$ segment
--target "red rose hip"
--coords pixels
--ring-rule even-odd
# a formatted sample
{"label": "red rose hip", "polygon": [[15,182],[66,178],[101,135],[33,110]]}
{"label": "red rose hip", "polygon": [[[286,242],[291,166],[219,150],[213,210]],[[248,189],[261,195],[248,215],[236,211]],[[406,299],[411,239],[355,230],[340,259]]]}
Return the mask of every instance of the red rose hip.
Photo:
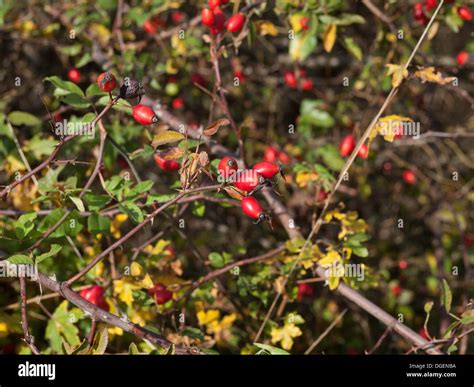
{"label": "red rose hip", "polygon": [[158,118],[156,116],[154,112],[151,108],[147,106],[142,104],[139,104],[133,107],[133,116],[136,121],[137,122],[142,125],[150,125],[158,122]]}
{"label": "red rose hip", "polygon": [[157,166],[161,169],[170,172],[179,170],[181,167],[180,163],[175,160],[166,160],[157,154],[154,155],[154,160]]}
{"label": "red rose hip", "polygon": [[81,75],[78,69],[76,68],[71,68],[68,73],[68,77],[70,81],[77,84],[80,83],[81,79]]}
{"label": "red rose hip", "polygon": [[349,155],[353,150],[355,146],[355,139],[353,135],[349,134],[342,139],[340,146],[340,153],[342,157],[345,157]]}
{"label": "red rose hip", "polygon": [[97,80],[97,83],[100,90],[106,92],[110,92],[116,88],[117,86],[117,81],[114,75],[109,72],[105,72],[100,74]]}
{"label": "red rose hip", "polygon": [[245,22],[245,17],[241,12],[230,17],[227,23],[226,27],[229,32],[233,33],[240,32]]}

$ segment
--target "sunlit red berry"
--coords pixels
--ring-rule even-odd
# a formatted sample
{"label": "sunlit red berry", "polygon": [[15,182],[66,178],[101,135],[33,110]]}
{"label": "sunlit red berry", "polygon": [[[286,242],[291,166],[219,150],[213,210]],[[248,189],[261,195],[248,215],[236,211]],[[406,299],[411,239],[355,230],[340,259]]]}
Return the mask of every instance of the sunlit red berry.
{"label": "sunlit red berry", "polygon": [[279,155],[279,154],[278,150],[274,147],[270,146],[267,146],[265,149],[264,154],[264,158],[263,156],[264,161],[273,162],[277,160]]}
{"label": "sunlit red berry", "polygon": [[176,110],[180,110],[184,108],[184,100],[181,98],[174,98],[172,102],[172,108]]}
{"label": "sunlit red berry", "polygon": [[217,168],[219,173],[222,177],[226,179],[230,177],[237,172],[238,167],[237,162],[234,158],[227,156],[223,158],[222,158],[219,163]]}
{"label": "sunlit red berry", "polygon": [[147,106],[142,104],[139,104],[133,107],[133,116],[136,121],[137,122],[142,125],[150,125],[158,122],[158,118],[156,116],[154,112],[151,108]]}
{"label": "sunlit red berry", "polygon": [[214,12],[210,9],[209,9],[206,8],[201,11],[201,18],[203,25],[210,27],[211,27],[214,25],[215,17]]}
{"label": "sunlit red berry", "polygon": [[210,9],[215,9],[215,8],[220,6],[222,2],[220,1],[222,0],[208,0],[208,4]]}
{"label": "sunlit red berry", "polygon": [[314,85],[312,80],[308,79],[303,79],[301,82],[301,88],[306,91],[311,91],[313,89]]}
{"label": "sunlit red berry", "polygon": [[179,170],[181,167],[180,163],[175,160],[166,160],[157,154],[155,154],[154,157],[155,164],[162,170],[170,172]]}
{"label": "sunlit red berry", "polygon": [[173,296],[173,292],[169,291],[163,284],[159,283],[157,283],[153,288],[149,289],[148,288],[148,293],[153,296],[154,296],[156,303],[160,305],[164,304],[170,300],[171,300]]}
{"label": "sunlit red berry", "polygon": [[273,177],[281,171],[280,167],[277,163],[265,161],[263,161],[256,164],[252,167],[252,170],[256,171],[257,173],[267,179],[271,179]]}
{"label": "sunlit red berry", "polygon": [[148,34],[152,35],[156,33],[160,27],[164,24],[160,18],[156,17],[151,17],[146,19],[143,25],[143,28]]}
{"label": "sunlit red berry", "polygon": [[300,27],[304,30],[308,30],[309,28],[309,22],[310,18],[306,16],[304,17],[302,17],[300,21]]}
{"label": "sunlit red berry", "polygon": [[289,86],[291,88],[297,88],[297,80],[294,72],[292,71],[285,71],[284,76],[284,80],[288,87]]}
{"label": "sunlit red berry", "polygon": [[80,83],[81,79],[81,75],[78,69],[76,68],[71,68],[68,73],[68,77],[70,81],[77,84]]}
{"label": "sunlit red berry", "polygon": [[105,92],[110,92],[116,88],[117,86],[117,81],[115,77],[112,73],[108,72],[104,72],[99,75],[97,79],[97,84],[100,90],[104,91]]}
{"label": "sunlit red berry", "polygon": [[184,19],[184,13],[180,11],[173,11],[171,14],[171,19],[174,23],[178,24],[182,22]]}
{"label": "sunlit red berry", "polygon": [[302,283],[298,284],[297,300],[300,302],[302,301],[305,296],[310,297],[313,295],[313,288],[310,284],[304,283]]}
{"label": "sunlit red berry", "polygon": [[344,137],[341,142],[340,147],[340,153],[342,157],[345,157],[349,155],[353,150],[355,146],[355,139],[353,135],[349,134]]}
{"label": "sunlit red berry", "polygon": [[80,296],[98,307],[107,311],[109,310],[109,306],[105,299],[104,294],[104,288],[98,285],[94,285],[84,289],[79,292]]}
{"label": "sunlit red berry", "polygon": [[252,170],[242,170],[237,173],[234,184],[238,189],[242,190],[247,192],[252,191],[265,183],[265,178],[259,175],[256,171]]}
{"label": "sunlit red berry", "polygon": [[425,6],[427,11],[429,12],[433,10],[437,5],[437,0],[425,0]]}
{"label": "sunlit red berry", "polygon": [[363,159],[367,159],[369,154],[369,150],[367,145],[365,144],[363,144],[359,150],[358,155],[359,157]]}
{"label": "sunlit red berry", "polygon": [[260,221],[265,219],[266,215],[264,214],[262,206],[260,204],[257,199],[256,199],[252,196],[245,196],[241,201],[241,207],[244,213],[249,217],[253,219],[256,219]]}
{"label": "sunlit red berry", "polygon": [[462,20],[467,21],[471,21],[473,17],[472,14],[472,13],[468,7],[466,6],[462,6],[458,8],[458,14]]}
{"label": "sunlit red berry", "polygon": [[239,32],[242,28],[245,22],[245,17],[241,12],[230,17],[226,25],[227,30],[232,33]]}
{"label": "sunlit red berry", "polygon": [[399,261],[398,265],[399,269],[404,270],[408,267],[408,262],[405,260],[403,259]]}
{"label": "sunlit red berry", "polygon": [[412,171],[408,169],[404,171],[402,176],[404,181],[408,184],[412,185],[416,184],[417,179],[415,173]]}
{"label": "sunlit red berry", "polygon": [[402,289],[400,285],[399,286],[398,284],[393,287],[392,287],[391,291],[394,296],[396,296],[400,295]]}
{"label": "sunlit red berry", "polygon": [[468,52],[466,51],[461,51],[457,56],[456,58],[458,65],[462,66],[463,65],[468,62],[469,56]]}

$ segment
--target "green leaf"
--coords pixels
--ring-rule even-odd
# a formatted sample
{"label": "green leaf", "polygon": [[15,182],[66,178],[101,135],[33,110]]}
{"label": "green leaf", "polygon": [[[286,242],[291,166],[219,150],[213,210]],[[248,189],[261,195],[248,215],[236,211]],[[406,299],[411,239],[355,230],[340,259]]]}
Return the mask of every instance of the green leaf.
{"label": "green leaf", "polygon": [[110,229],[111,222],[109,218],[100,215],[96,213],[92,213],[88,218],[88,226],[87,226],[90,233],[94,235],[100,233],[107,233],[111,230]]}
{"label": "green leaf", "polygon": [[65,95],[71,93],[83,97],[84,93],[79,86],[69,81],[62,80],[62,79],[56,76],[50,76],[52,77],[47,77],[43,80],[51,83],[58,89],[62,91],[64,96]]}
{"label": "green leaf", "polygon": [[61,96],[61,101],[67,104],[77,108],[87,108],[91,106],[91,103],[77,94],[69,94],[62,97]]}
{"label": "green leaf", "polygon": [[203,217],[205,213],[205,208],[206,210],[205,204],[201,202],[196,202],[193,204],[192,213],[195,215],[199,217]]}
{"label": "green leaf", "polygon": [[35,225],[33,221],[37,218],[37,214],[38,213],[34,212],[32,213],[24,214],[20,216],[20,218],[16,221],[15,226],[15,233],[18,239],[24,239],[35,227]]}
{"label": "green leaf", "polygon": [[254,343],[253,345],[261,349],[263,351],[260,351],[256,354],[266,354],[268,353],[272,355],[289,355],[290,353],[280,348],[279,348],[269,345],[258,343]]}
{"label": "green leaf", "polygon": [[50,251],[42,254],[36,257],[36,263],[39,263],[46,259],[54,256],[58,254],[58,253],[62,248],[62,246],[57,244],[52,244],[50,248]]}
{"label": "green leaf", "polygon": [[323,110],[323,101],[319,100],[308,99],[304,99],[301,105],[300,110],[300,119],[299,123],[303,124],[308,124],[313,125],[319,128],[326,129],[332,128],[335,124],[335,120],[327,111]]}
{"label": "green leaf", "polygon": [[105,207],[111,200],[110,196],[104,195],[96,195],[89,192],[87,192],[83,197],[85,202],[87,203],[88,208],[92,211],[98,211]]}
{"label": "green leaf", "polygon": [[355,42],[353,38],[349,37],[344,37],[344,41],[346,48],[357,60],[361,61],[363,56],[361,48]]}
{"label": "green leaf", "polygon": [[128,215],[131,219],[137,223],[141,223],[144,219],[144,215],[141,209],[134,203],[130,201],[127,201],[120,204],[119,207],[120,210]]}
{"label": "green leaf", "polygon": [[95,334],[94,341],[93,340],[92,350],[93,354],[97,354],[101,355],[105,353],[108,343],[108,330],[106,325],[105,324],[101,324],[97,330]]}
{"label": "green leaf", "polygon": [[204,340],[204,335],[202,331],[197,328],[192,327],[188,327],[184,329],[181,334],[184,336],[187,336],[196,339],[200,340]]}
{"label": "green leaf", "polygon": [[68,344],[74,347],[79,346],[81,342],[78,335],[79,331],[77,327],[73,324],[76,320],[71,312],[67,310],[68,305],[68,301],[65,300],[58,306],[53,315],[48,321],[45,336],[50,342],[52,350],[57,353],[61,353],[62,349],[62,339],[64,338]]}
{"label": "green leaf", "polygon": [[460,322],[463,324],[467,325],[468,324],[473,324],[474,322],[474,315],[470,315],[472,316],[468,316],[462,317]]}
{"label": "green leaf", "polygon": [[368,257],[369,253],[368,249],[365,247],[354,247],[353,249],[353,253],[358,256],[363,258]]}
{"label": "green leaf", "polygon": [[221,268],[226,265],[224,264],[226,263],[224,257],[220,254],[216,252],[213,252],[209,254],[208,258],[210,262],[210,265],[214,268]]}
{"label": "green leaf", "polygon": [[12,264],[18,264],[16,265],[23,264],[34,264],[33,259],[29,256],[21,254],[16,254],[18,255],[14,255],[7,259],[8,262]]}
{"label": "green leaf", "polygon": [[75,205],[80,212],[84,212],[85,210],[85,209],[84,205],[82,201],[79,197],[69,196],[69,198]]}
{"label": "green leaf", "polygon": [[140,353],[135,343],[132,342],[129,346],[128,353],[131,355],[139,355]]}
{"label": "green leaf", "polygon": [[345,163],[340,154],[338,150],[334,145],[330,144],[326,144],[316,149],[315,154],[318,155],[329,168],[335,171],[340,171],[343,167]]}
{"label": "green leaf", "polygon": [[176,196],[176,194],[165,194],[161,195],[149,194],[147,198],[146,205],[148,206],[154,203],[164,203],[174,199]]}
{"label": "green leaf", "polygon": [[289,52],[290,56],[293,61],[304,61],[309,55],[315,51],[317,44],[317,39],[315,34],[311,31],[307,31],[305,32],[296,34],[293,39],[291,39],[289,46]]}
{"label": "green leaf", "polygon": [[443,286],[442,291],[443,289],[442,299],[441,301],[444,306],[447,313],[450,313],[452,302],[452,293],[449,286],[448,282],[444,279],[443,280]]}
{"label": "green leaf", "polygon": [[17,126],[25,125],[26,126],[40,126],[42,123],[42,121],[30,113],[18,111],[12,111],[12,112],[8,114],[8,119],[11,123],[12,125]]}
{"label": "green leaf", "polygon": [[132,188],[127,196],[127,197],[131,197],[136,196],[148,191],[153,187],[154,183],[154,182],[150,180],[146,180],[137,184],[136,186]]}

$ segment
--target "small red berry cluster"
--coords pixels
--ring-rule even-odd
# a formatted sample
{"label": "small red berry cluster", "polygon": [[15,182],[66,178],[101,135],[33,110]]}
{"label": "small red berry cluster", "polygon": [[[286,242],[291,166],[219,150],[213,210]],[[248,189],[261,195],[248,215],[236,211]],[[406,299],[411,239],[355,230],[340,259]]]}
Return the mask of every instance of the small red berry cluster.
{"label": "small red berry cluster", "polygon": [[166,286],[160,283],[158,283],[153,287],[149,289],[148,290],[148,294],[154,297],[155,300],[158,305],[160,305],[164,304],[170,300],[171,300],[173,296],[173,292],[167,289]]}
{"label": "small red berry cluster", "polygon": [[[438,4],[438,0],[424,0],[423,2],[419,2],[415,3],[412,10],[415,21],[421,25],[427,25],[429,20],[428,14],[434,10]],[[457,8],[457,12],[460,18],[464,21],[471,21],[473,17],[470,9],[464,5]],[[445,0],[445,3],[453,3],[455,0]]]}
{"label": "small red berry cluster", "polygon": [[259,162],[250,169],[238,170],[238,166],[237,161],[233,158],[227,156],[221,159],[217,167],[220,179],[230,184],[247,195],[241,199],[241,207],[244,213],[251,218],[257,220],[257,224],[265,220],[270,221],[269,216],[265,214],[261,205],[257,199],[252,195],[262,189],[263,187],[272,185],[272,179],[279,174],[282,174],[281,165],[274,162],[264,161]]}
{"label": "small red berry cluster", "polygon": [[305,91],[310,91],[313,89],[314,85],[312,80],[306,77],[306,71],[303,69],[299,69],[299,76],[298,79],[294,71],[289,70],[285,71],[284,76],[284,81],[287,86],[293,89],[297,89],[298,87]]}
{"label": "small red berry cluster", "polygon": [[[342,157],[346,157],[351,154],[354,149],[356,144],[354,135],[352,134],[348,134],[341,140],[340,147],[340,153]],[[363,144],[360,149],[358,153],[358,156],[363,159],[367,159],[369,152],[368,146],[365,144]]]}
{"label": "small red berry cluster", "polygon": [[225,15],[223,11],[220,7],[222,5],[226,5],[230,0],[208,0],[209,8],[204,8],[201,12],[201,18],[202,24],[210,28],[211,34],[216,35],[220,33],[226,28],[228,32],[232,33],[236,33],[241,31],[245,22],[245,15],[241,13],[234,14],[226,21]]}

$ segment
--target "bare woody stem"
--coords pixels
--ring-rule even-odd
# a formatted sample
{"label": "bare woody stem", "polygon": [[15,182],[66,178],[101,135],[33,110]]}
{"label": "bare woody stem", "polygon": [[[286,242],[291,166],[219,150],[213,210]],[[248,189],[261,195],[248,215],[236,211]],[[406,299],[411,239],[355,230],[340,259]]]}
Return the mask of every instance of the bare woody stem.
{"label": "bare woody stem", "polygon": [[[19,179],[7,186],[0,192],[0,198],[4,198],[6,196],[17,186],[44,169],[56,158],[56,156],[64,145],[79,136],[77,134],[66,137],[60,140],[60,141],[55,147],[53,151],[44,161],[24,175]],[[116,102],[116,100],[111,100],[104,108],[95,118],[90,124],[94,127],[112,107]]]}
{"label": "bare woody stem", "polygon": [[65,282],[66,286],[71,286],[75,282],[81,278],[86,274],[100,261],[112,251],[124,243],[149,223],[161,212],[172,205],[176,203],[185,196],[192,193],[201,192],[212,190],[216,190],[222,186],[220,185],[215,185],[211,186],[201,187],[188,190],[181,193],[171,200],[167,202],[146,216],[146,219],[141,222],[126,234],[91,260],[91,262],[87,265],[78,273]]}
{"label": "bare woody stem", "polygon": [[34,337],[29,334],[29,327],[27,309],[26,283],[25,277],[21,276],[19,277],[20,283],[21,307],[22,326],[24,337],[25,342],[34,354],[39,355],[40,352],[34,343]]}
{"label": "bare woody stem", "polygon": [[[82,310],[91,315],[91,318],[120,328],[127,332],[132,334],[142,339],[147,340],[156,345],[165,349],[169,349],[173,344],[165,338],[130,322],[126,320],[103,310],[83,298],[63,283],[59,283],[42,273],[38,273],[38,277],[37,282],[54,292],[58,293],[70,302],[78,307]],[[175,354],[202,354],[197,348],[186,347],[175,345]]]}

